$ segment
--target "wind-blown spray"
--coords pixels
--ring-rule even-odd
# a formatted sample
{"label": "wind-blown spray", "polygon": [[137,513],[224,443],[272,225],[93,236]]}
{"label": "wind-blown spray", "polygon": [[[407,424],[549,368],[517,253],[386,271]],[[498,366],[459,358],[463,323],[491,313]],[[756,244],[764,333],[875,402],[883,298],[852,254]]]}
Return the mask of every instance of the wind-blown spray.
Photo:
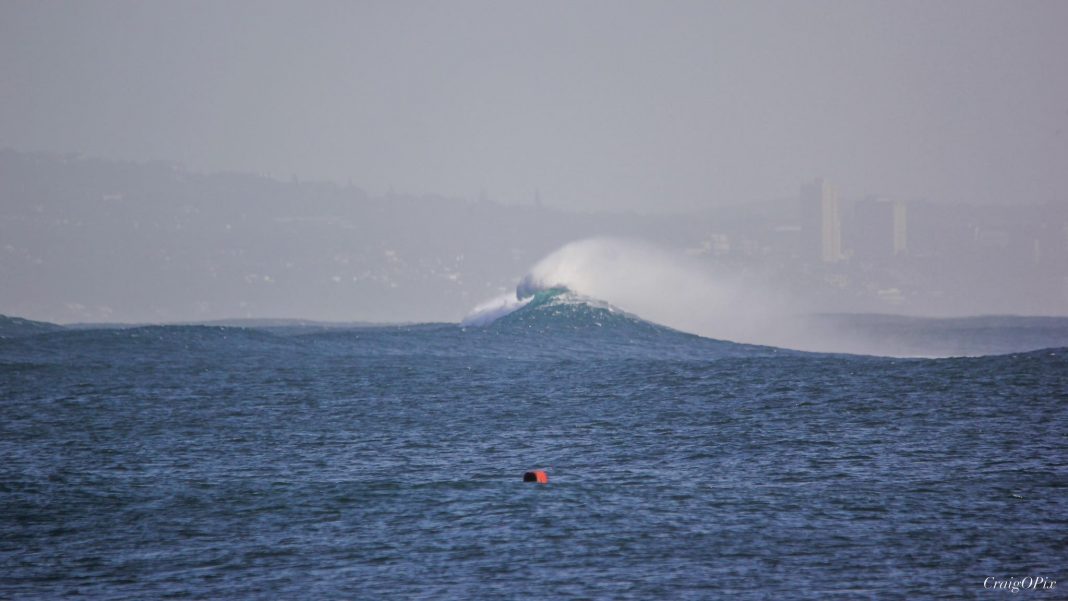
{"label": "wind-blown spray", "polygon": [[479,307],[464,322],[470,324],[485,323],[518,308],[537,291],[563,287],[577,294],[601,300],[649,320],[678,329],[710,337],[748,342],[774,342],[765,332],[771,316],[780,314],[770,296],[758,294],[752,287],[743,286],[739,278],[723,273],[714,274],[683,254],[670,252],[644,242],[611,238],[594,238],[567,244],[538,262],[519,282],[514,300],[497,299]]}
{"label": "wind-blown spray", "polygon": [[[694,334],[717,339],[811,351],[904,356],[945,356],[949,354],[974,354],[975,342],[964,336],[969,330],[946,330],[947,325],[900,324],[891,330],[878,324],[865,330],[863,316],[811,314],[819,305],[808,305],[765,274],[703,261],[639,241],[598,237],[568,244],[540,260],[518,283],[515,295],[506,295],[479,306],[464,321],[464,325],[484,325],[528,305],[536,293],[564,289],[570,293],[556,296],[559,302],[590,304],[599,301],[649,321]],[[943,331],[956,332],[957,346],[927,341],[936,334],[922,332],[925,327],[941,327]],[[1004,348],[1033,348],[1005,343]]]}

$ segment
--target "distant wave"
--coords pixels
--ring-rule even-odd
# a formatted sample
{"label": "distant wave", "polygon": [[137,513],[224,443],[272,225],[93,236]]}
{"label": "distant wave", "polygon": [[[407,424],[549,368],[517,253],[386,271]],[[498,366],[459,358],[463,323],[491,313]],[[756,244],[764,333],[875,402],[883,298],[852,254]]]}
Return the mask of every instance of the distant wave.
{"label": "distant wave", "polygon": [[624,322],[659,327],[598,299],[583,296],[563,287],[553,287],[531,291],[529,296],[517,301],[518,305],[517,309],[499,317],[497,321],[520,320],[528,322],[542,318],[571,326],[588,325],[599,327]]}
{"label": "distant wave", "polygon": [[716,278],[685,257],[639,241],[610,238],[595,238],[570,243],[544,257],[519,279],[514,296],[506,295],[476,307],[462,322],[468,325],[486,325],[519,309],[539,292],[565,290],[587,302],[602,303],[639,316],[643,319],[683,331],[719,339],[741,340],[763,323],[768,298],[740,294],[744,288],[726,277]]}
{"label": "distant wave", "polygon": [[580,296],[563,286],[545,287],[524,286],[520,285],[514,295],[508,294],[502,295],[479,305],[462,320],[461,325],[477,327],[490,325],[522,309],[534,310],[553,305],[562,305],[585,306],[597,309],[603,309],[611,312],[619,310],[606,303],[592,298]]}
{"label": "distant wave", "polygon": [[[461,323],[468,326],[487,326],[514,315],[535,317],[540,295],[548,302],[607,306],[654,324],[712,339],[816,352],[908,357],[936,357],[993,355],[1062,347],[1068,345],[1068,318],[1032,318],[1009,316],[960,319],[924,319],[895,316],[827,315],[808,313],[789,290],[765,278],[710,261],[699,262],[681,252],[674,252],[639,241],[608,238],[595,238],[570,243],[544,257],[519,279],[514,295],[504,295],[476,307]],[[560,309],[557,320],[567,313],[574,319],[582,311]]]}

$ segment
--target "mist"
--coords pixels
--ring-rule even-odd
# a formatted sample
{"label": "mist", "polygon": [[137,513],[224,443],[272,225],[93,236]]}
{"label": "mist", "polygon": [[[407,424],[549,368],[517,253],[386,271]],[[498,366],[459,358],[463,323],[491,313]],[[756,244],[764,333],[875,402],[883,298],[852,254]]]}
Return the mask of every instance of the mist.
{"label": "mist", "polygon": [[565,288],[575,293],[604,301],[649,320],[681,330],[719,339],[767,343],[774,328],[768,320],[780,320],[790,312],[783,294],[774,292],[760,284],[746,284],[739,275],[724,269],[709,269],[688,258],[637,240],[601,238],[570,243],[541,260],[522,279],[517,288],[517,297],[524,298],[538,290]]}
{"label": "mist", "polygon": [[[749,276],[743,266],[725,261],[709,263],[679,251],[635,239],[600,237],[571,242],[540,260],[521,278],[515,290],[478,305],[461,323],[468,326],[485,326],[525,306],[538,291],[568,290],[570,302],[600,303],[673,329],[714,339],[816,352],[909,357],[932,357],[975,354],[1056,345],[1063,342],[1063,321],[984,318],[931,319],[872,314],[820,314],[817,297],[791,290],[783,282]],[[1013,328],[1012,336],[987,334]]]}
{"label": "mist", "polygon": [[[280,318],[349,322],[482,322],[517,307],[516,287],[560,284],[658,323],[707,336],[799,348],[859,348],[827,332],[833,315],[888,315],[919,319],[991,315],[1068,316],[1068,76],[1062,67],[1068,11],[1064,3],[684,2],[667,5],[550,2],[527,6],[482,2],[429,4],[241,2],[222,3],[6,2],[0,13],[0,313],[53,322],[172,322]],[[856,327],[835,325],[844,340]]]}

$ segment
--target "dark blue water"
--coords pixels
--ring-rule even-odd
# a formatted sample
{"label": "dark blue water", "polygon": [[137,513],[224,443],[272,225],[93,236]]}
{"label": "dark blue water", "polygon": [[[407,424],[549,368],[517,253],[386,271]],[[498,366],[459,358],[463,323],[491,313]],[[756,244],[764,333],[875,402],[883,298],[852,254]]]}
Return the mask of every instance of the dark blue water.
{"label": "dark blue water", "polygon": [[[246,599],[811,598],[1005,598],[1011,593],[983,589],[984,579],[1033,576],[1065,581],[1040,598],[1066,598],[1068,580],[1068,349],[976,358],[907,360],[797,353],[700,339],[586,305],[534,304],[485,328],[434,325],[311,332],[182,326],[48,332],[0,341],[0,598]],[[524,484],[522,473],[547,467],[550,484]]]}

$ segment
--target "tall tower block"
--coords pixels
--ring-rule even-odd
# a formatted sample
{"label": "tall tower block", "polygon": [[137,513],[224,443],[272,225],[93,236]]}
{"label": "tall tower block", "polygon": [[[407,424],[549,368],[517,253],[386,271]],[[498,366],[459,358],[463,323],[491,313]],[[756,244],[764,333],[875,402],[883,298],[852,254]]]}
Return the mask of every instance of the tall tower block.
{"label": "tall tower block", "polygon": [[801,220],[803,252],[810,260],[816,260],[826,263],[834,263],[842,260],[841,223],[841,208],[837,189],[822,178],[818,178],[813,182],[802,186],[800,195],[801,205]]}

